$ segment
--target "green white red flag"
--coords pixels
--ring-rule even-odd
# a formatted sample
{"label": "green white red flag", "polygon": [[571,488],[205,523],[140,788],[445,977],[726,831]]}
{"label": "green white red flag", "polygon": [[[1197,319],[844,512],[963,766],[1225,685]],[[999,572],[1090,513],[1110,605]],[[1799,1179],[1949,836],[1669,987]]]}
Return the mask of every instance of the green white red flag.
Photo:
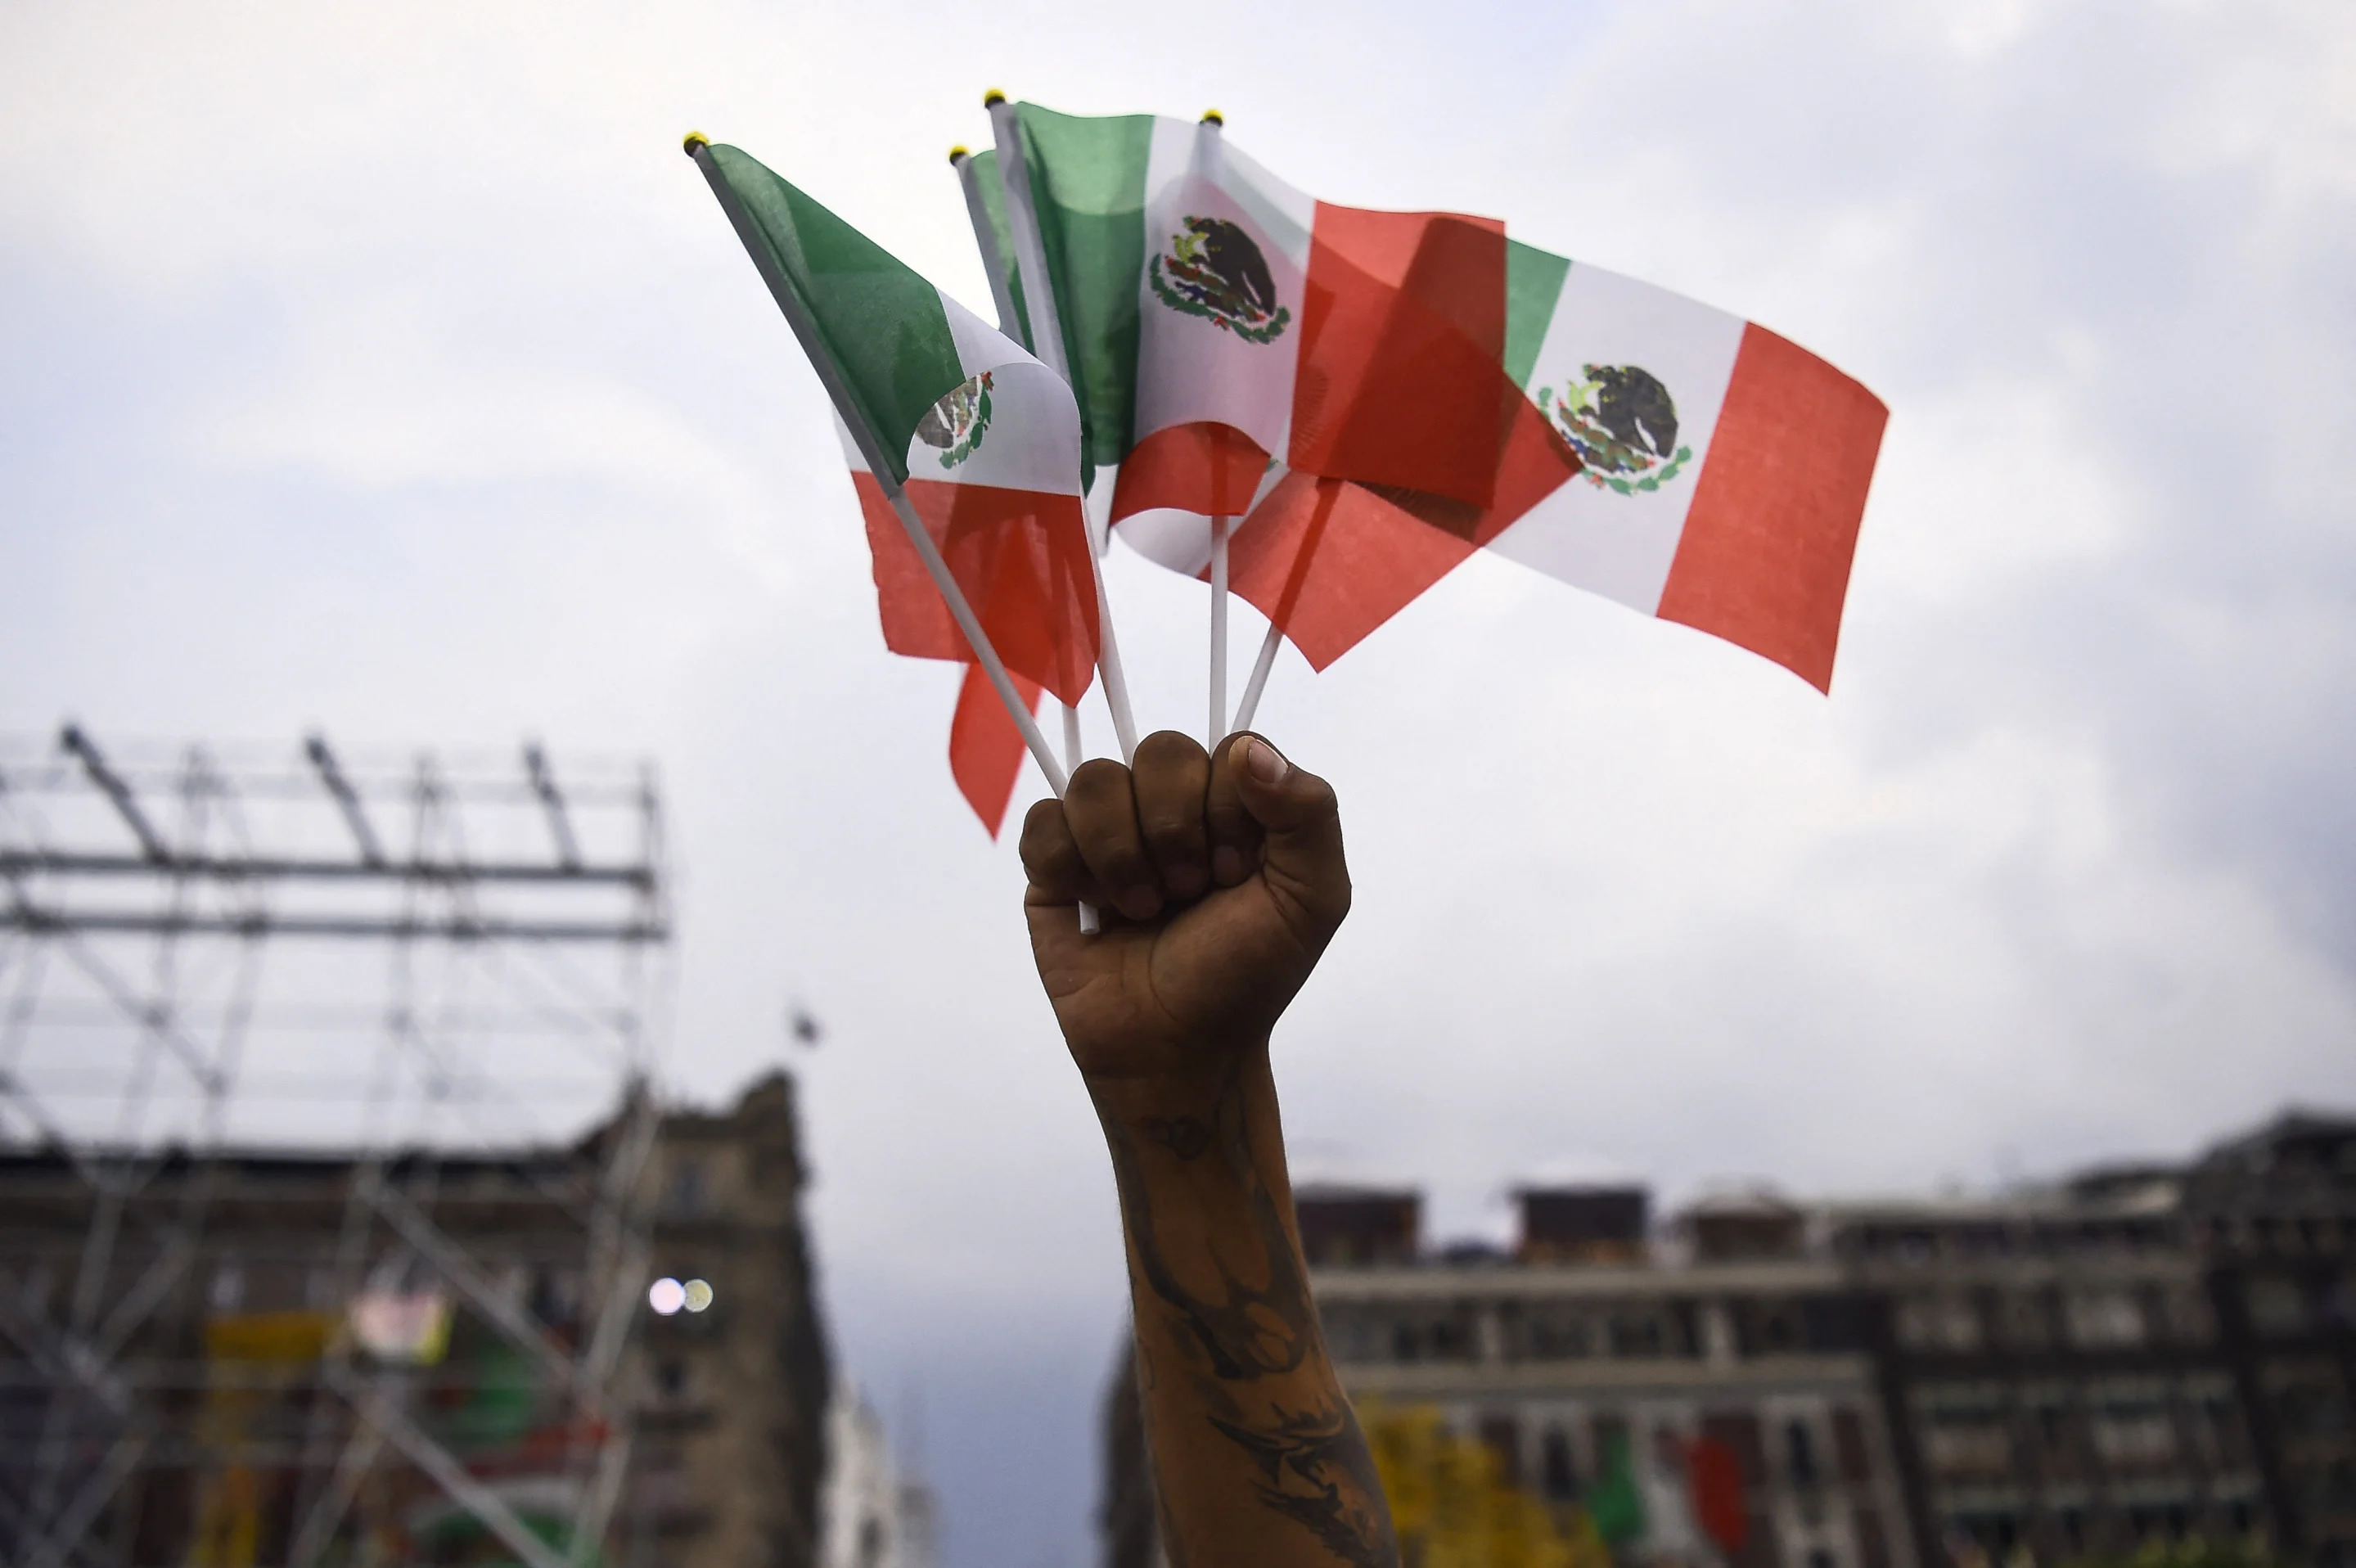
{"label": "green white red flag", "polygon": [[[1081,492],[1079,417],[1071,392],[1059,376],[788,182],[736,148],[712,145],[705,152],[743,216],[738,230],[774,287],[787,288],[816,338],[804,339],[837,402],[843,444],[866,523],[885,644],[901,654],[972,663],[979,659],[893,506],[892,491],[904,494],[1027,706],[1043,688],[1076,703],[1092,682],[1100,629]],[[958,764],[957,736],[978,729],[970,721],[953,729],[952,760],[960,786],[995,832],[1020,759],[999,785],[996,755]],[[848,427],[854,419],[873,439],[862,444]]]}
{"label": "green white red flag", "polygon": [[1077,118],[1023,103],[1015,109],[1029,190],[1093,461],[1120,467],[1110,510],[1125,541],[1166,566],[1199,576],[1210,557],[1208,514],[1249,513],[1232,535],[1231,581],[1322,669],[1481,547],[1649,614],[1695,626],[1781,662],[1820,688],[1828,685],[1848,569],[1887,410],[1859,383],[1773,333],[1669,292],[1510,241],[1491,220],[1352,209],[1307,199],[1227,143],[1221,127],[1149,116]]}
{"label": "green white red flag", "polygon": [[[1494,503],[1501,457],[1516,422],[1530,424],[1504,367],[1506,242],[1502,222],[1456,214],[1378,212],[1316,201],[1227,144],[1218,124],[1151,116],[1076,117],[1024,103],[1014,108],[1028,190],[1093,464],[1120,467],[1109,510],[1127,540],[1152,558],[1192,575],[1209,560],[1208,517],[1248,511],[1274,457],[1292,470],[1416,489],[1478,509]],[[1572,469],[1567,453],[1554,453],[1560,477]]]}
{"label": "green white red flag", "polygon": [[1505,369],[1554,437],[1578,456],[1581,471],[1570,483],[1552,483],[1547,463],[1507,454],[1494,506],[1474,512],[1437,499],[1289,474],[1276,485],[1234,538],[1233,587],[1276,620],[1316,668],[1323,668],[1481,547],[1649,615],[1687,624],[1751,650],[1828,690],[1851,559],[1888,411],[1877,397],[1842,371],[1767,329],[1652,285],[1515,243],[1510,245]]}

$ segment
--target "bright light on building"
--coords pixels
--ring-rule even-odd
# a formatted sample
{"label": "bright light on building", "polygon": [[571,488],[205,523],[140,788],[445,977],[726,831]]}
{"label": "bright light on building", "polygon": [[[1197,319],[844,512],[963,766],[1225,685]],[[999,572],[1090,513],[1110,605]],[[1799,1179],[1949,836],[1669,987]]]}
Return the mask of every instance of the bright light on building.
{"label": "bright light on building", "polygon": [[701,1313],[712,1305],[714,1295],[713,1289],[708,1282],[699,1278],[686,1282],[683,1288],[683,1299],[686,1309],[691,1313]]}
{"label": "bright light on building", "polygon": [[[648,1305],[656,1314],[667,1316],[676,1314],[690,1301],[690,1289],[675,1278],[664,1277],[654,1282],[648,1293]],[[705,1286],[706,1298],[708,1303],[709,1287]]]}

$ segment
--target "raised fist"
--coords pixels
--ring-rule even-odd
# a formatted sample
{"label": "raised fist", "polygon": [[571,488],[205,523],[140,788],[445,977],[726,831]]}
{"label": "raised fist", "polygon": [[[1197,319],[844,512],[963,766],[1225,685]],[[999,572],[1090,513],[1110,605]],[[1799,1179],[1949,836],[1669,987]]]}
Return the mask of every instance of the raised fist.
{"label": "raised fist", "polygon": [[[1076,1062],[1091,1079],[1194,1076],[1228,1051],[1264,1042],[1346,914],[1351,896],[1334,794],[1325,781],[1290,764],[1265,739],[1247,732],[1226,738],[1214,757],[1190,737],[1164,730],[1140,744],[1132,769],[1108,758],[1087,761],[1074,774],[1064,800],[1041,800],[1026,816],[1020,850],[1030,880],[1024,901],[1038,969]],[[1104,929],[1091,937],[1079,933],[1076,904],[1085,899],[1101,910]]]}

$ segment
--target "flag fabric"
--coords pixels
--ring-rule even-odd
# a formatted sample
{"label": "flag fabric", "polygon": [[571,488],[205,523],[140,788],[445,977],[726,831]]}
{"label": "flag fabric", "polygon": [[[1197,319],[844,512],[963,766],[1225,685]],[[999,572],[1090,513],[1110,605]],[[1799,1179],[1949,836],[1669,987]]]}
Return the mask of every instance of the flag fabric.
{"label": "flag fabric", "polygon": [[1616,1431],[1602,1439],[1598,1476],[1581,1502],[1598,1534],[1608,1543],[1616,1546],[1644,1535],[1646,1524],[1644,1507],[1635,1472],[1630,1441],[1624,1431]]}
{"label": "flag fabric", "polygon": [[[1888,411],[1877,397],[1845,373],[1767,329],[1650,285],[1509,242],[1505,371],[1524,392],[1524,416],[1509,436],[1494,505],[1476,513],[1437,497],[1290,474],[1272,487],[1236,536],[1232,586],[1279,623],[1316,669],[1324,667],[1481,547],[1644,613],[1692,626],[1761,654],[1828,691],[1852,555]],[[1545,438],[1568,447],[1578,458],[1577,479],[1558,483],[1555,462],[1530,443]]]}
{"label": "flag fabric", "polygon": [[996,152],[993,148],[969,155],[975,189],[991,234],[1001,276],[993,281],[993,293],[1001,287],[1012,306],[1012,320],[1001,318],[1000,331],[1027,348],[1033,347],[1025,296]]}
{"label": "flag fabric", "polygon": [[1462,214],[1373,211],[1316,201],[1228,145],[1219,125],[1151,116],[1076,117],[1024,103],[1015,110],[1028,182],[1092,463],[1120,467],[1108,512],[1133,546],[1173,569],[1198,574],[1209,558],[1208,517],[1246,511],[1276,459],[1290,471],[1413,489],[1477,511],[1494,505],[1502,460],[1523,399],[1504,371],[1507,249],[1503,223]]}
{"label": "flag fabric", "polygon": [[1741,1550],[1748,1531],[1740,1455],[1725,1440],[1707,1434],[1693,1441],[1687,1451],[1686,1460],[1693,1514],[1702,1529],[1729,1557]]}
{"label": "flag fabric", "polygon": [[[1027,751],[1026,742],[980,667],[969,664],[960,687],[951,725],[949,753],[952,775],[961,792],[993,839],[1001,829]],[[1027,704],[1035,712],[1042,689],[1018,674],[1011,679]]]}
{"label": "flag fabric", "polygon": [[708,156],[750,221],[747,237],[776,286],[789,288],[813,327],[828,380],[874,438],[887,472],[877,474],[858,442],[839,424],[866,523],[886,645],[904,655],[969,661],[974,656],[898,519],[889,489],[900,489],[930,535],[1007,670],[1076,703],[1092,681],[1099,629],[1081,490],[1077,407],[1061,378],[819,203],[736,148],[712,145]]}
{"label": "flag fabric", "polygon": [[1494,553],[1662,619],[1678,621],[1751,650],[1828,691],[1851,562],[1888,409],[1856,380],[1770,330],[1658,287],[1515,244],[1506,367],[1534,405],[1579,455],[1583,470],[1484,542]]}

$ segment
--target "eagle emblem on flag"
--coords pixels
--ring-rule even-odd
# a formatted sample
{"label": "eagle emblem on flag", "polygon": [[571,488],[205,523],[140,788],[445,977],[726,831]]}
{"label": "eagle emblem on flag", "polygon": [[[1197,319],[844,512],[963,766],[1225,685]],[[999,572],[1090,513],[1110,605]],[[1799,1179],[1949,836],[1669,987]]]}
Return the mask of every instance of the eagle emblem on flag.
{"label": "eagle emblem on flag", "polygon": [[939,462],[944,468],[953,468],[976,452],[991,424],[992,375],[986,371],[971,378],[939,399],[919,420],[916,434],[920,440],[939,451]]}
{"label": "eagle emblem on flag", "polygon": [[1148,281],[1156,297],[1165,306],[1183,314],[1202,317],[1249,342],[1267,344],[1282,333],[1290,321],[1290,310],[1277,302],[1275,283],[1264,254],[1250,235],[1237,223],[1225,219],[1188,216],[1168,244],[1149,264]]}
{"label": "eagle emblem on flag", "polygon": [[1577,453],[1590,483],[1622,495],[1656,491],[1676,478],[1692,457],[1691,447],[1677,446],[1678,421],[1668,387],[1641,366],[1582,365],[1583,381],[1567,384],[1558,396],[1550,386],[1539,389],[1537,403]]}

